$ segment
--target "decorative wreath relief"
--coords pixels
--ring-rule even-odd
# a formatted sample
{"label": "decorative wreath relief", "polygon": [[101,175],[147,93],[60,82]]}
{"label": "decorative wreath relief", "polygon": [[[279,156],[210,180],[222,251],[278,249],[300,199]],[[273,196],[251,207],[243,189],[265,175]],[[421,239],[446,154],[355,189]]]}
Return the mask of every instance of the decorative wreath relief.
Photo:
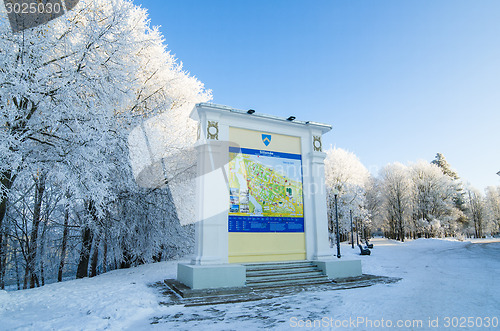
{"label": "decorative wreath relief", "polygon": [[322,152],[322,147],[321,136],[313,136],[313,145],[314,151]]}
{"label": "decorative wreath relief", "polygon": [[4,0],[4,4],[7,12],[12,31],[15,33],[47,23],[50,21],[63,15],[68,11],[73,9],[80,0]]}
{"label": "decorative wreath relief", "polygon": [[218,140],[218,132],[219,134],[218,122],[214,121],[208,121],[207,130],[207,139],[211,139]]}

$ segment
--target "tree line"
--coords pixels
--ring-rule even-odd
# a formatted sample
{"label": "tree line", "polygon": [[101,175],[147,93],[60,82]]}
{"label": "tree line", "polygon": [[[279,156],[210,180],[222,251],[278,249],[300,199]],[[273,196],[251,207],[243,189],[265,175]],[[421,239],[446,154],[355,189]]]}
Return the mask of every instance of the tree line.
{"label": "tree line", "polygon": [[334,191],[338,190],[339,228],[343,240],[347,240],[351,229],[350,214],[354,215],[354,224],[359,226],[353,230],[366,238],[373,234],[383,235],[388,238],[403,241],[407,238],[432,238],[436,237],[481,238],[500,234],[500,186],[487,187],[484,194],[465,183],[451,167],[441,153],[437,153],[435,159],[430,162],[420,161],[406,165],[399,163],[389,164],[382,168],[377,176],[372,176],[354,154],[339,148],[334,148],[326,151],[325,171],[330,237],[336,233],[334,203]]}
{"label": "tree line", "polygon": [[127,0],[81,0],[73,10],[47,24],[14,34],[5,23],[0,26],[0,289],[7,285],[22,288],[37,287],[51,281],[92,276],[113,269],[184,255],[192,247],[193,226],[180,227],[177,212],[168,184],[162,188],[140,188],[134,181],[128,153],[128,134],[137,125],[157,114],[174,113],[179,126],[164,134],[178,135],[179,139],[196,135],[191,126],[184,125],[194,104],[210,100],[212,95],[198,80],[187,73],[166,48],[163,37],[157,28],[150,26],[146,10]]}

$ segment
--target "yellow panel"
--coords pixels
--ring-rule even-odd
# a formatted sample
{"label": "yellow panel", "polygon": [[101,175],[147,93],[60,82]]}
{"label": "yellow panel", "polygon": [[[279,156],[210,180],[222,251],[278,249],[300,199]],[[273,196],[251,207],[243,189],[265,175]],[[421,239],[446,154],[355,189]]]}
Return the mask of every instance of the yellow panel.
{"label": "yellow panel", "polygon": [[[261,150],[265,150],[286,153],[301,154],[301,141],[299,137],[284,135],[262,131],[257,131],[238,128],[230,127],[229,132],[229,141],[236,143],[239,147]],[[267,134],[271,135],[271,140],[268,146],[265,145],[262,139],[262,134]]]}
{"label": "yellow panel", "polygon": [[229,263],[259,262],[282,261],[306,260],[305,241],[305,237],[304,233],[240,233],[232,232],[228,234],[229,243]]}
{"label": "yellow panel", "polygon": [[[229,244],[229,263],[283,261],[302,260],[306,260],[305,241],[305,237],[304,233],[275,233],[259,232],[255,233],[241,232],[232,232],[228,234]],[[229,128],[229,140],[241,147],[246,148],[296,154],[301,154],[301,141],[299,137],[285,135],[263,131],[257,131],[233,127]],[[262,134],[267,134],[271,135],[271,139],[267,147],[263,141]]]}

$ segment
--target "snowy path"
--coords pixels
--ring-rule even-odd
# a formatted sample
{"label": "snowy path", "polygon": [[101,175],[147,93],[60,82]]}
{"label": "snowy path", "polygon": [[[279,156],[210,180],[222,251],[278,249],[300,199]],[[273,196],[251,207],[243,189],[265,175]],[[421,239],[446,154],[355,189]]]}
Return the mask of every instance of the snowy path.
{"label": "snowy path", "polygon": [[[438,322],[440,331],[446,323],[445,317],[481,317],[484,323],[486,317],[500,318],[500,286],[498,285],[500,268],[500,243],[476,243],[429,239],[403,243],[382,239],[375,239],[371,257],[355,255],[359,250],[346,245],[342,247],[343,255],[347,257],[354,255],[362,260],[364,273],[404,278],[399,283],[340,291],[307,292],[291,296],[253,302],[200,307],[162,306],[157,303],[162,299],[156,289],[146,286],[161,279],[175,277],[175,262],[160,263],[127,270],[119,270],[91,279],[75,280],[26,291],[0,292],[0,330],[93,330],[98,329],[121,330],[189,330],[201,328],[208,330],[231,330],[269,328],[283,330],[293,329],[309,320],[321,320],[332,325],[343,322],[346,327],[332,328],[336,330],[373,330],[377,324],[392,322],[394,330],[437,330],[429,326],[429,319]],[[416,324],[408,328],[394,326],[399,321],[413,324],[414,319]],[[465,327],[460,330],[475,330],[500,329],[500,325],[496,328]],[[354,329],[349,320],[360,322]]]}

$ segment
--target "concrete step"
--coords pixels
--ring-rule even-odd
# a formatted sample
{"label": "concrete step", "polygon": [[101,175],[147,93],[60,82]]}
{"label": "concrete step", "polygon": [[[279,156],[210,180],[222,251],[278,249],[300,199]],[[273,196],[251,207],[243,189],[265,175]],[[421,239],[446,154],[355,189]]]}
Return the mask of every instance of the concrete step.
{"label": "concrete step", "polygon": [[308,266],[306,267],[297,268],[277,269],[267,269],[261,270],[263,269],[249,270],[247,269],[246,273],[247,277],[263,276],[268,275],[285,275],[289,274],[306,273],[317,271],[318,271],[318,268],[314,266]]}
{"label": "concrete step", "polygon": [[281,281],[285,282],[292,281],[306,281],[316,279],[328,279],[326,276],[320,273],[314,273],[316,274],[311,274],[306,276],[300,277],[289,277],[281,276],[283,277],[273,276],[259,277],[251,278],[247,278],[247,284],[251,283],[252,284],[258,284],[268,282],[277,282]]}
{"label": "concrete step", "polygon": [[[208,305],[236,303],[275,298],[302,293],[305,291],[317,291],[321,289],[330,291],[366,287],[378,284],[391,284],[400,281],[402,278],[393,278],[380,276],[366,275],[348,279],[344,279],[337,282],[318,283],[314,283],[302,286],[295,284],[284,286],[277,285],[259,286],[252,288],[239,287],[237,288],[225,288],[223,292],[220,292],[221,289],[193,290],[180,283],[176,280],[170,279],[150,285],[151,287],[156,289],[163,298],[159,303],[161,306],[184,305],[187,307],[192,306],[201,306]],[[173,290],[174,287],[180,287],[176,290]]]}
{"label": "concrete step", "polygon": [[318,284],[325,284],[332,283],[315,264],[309,261],[288,261],[284,262],[260,263],[245,264],[246,270],[246,286],[256,289],[260,289],[295,286],[306,286]]}
{"label": "concrete step", "polygon": [[284,261],[264,262],[256,262],[246,263],[243,265],[250,266],[265,266],[274,265],[278,266],[283,265],[289,265],[296,264],[294,265],[309,264],[314,264],[310,261],[304,260],[300,260],[296,261]]}
{"label": "concrete step", "polygon": [[265,281],[267,280],[272,281],[282,279],[302,279],[319,276],[325,276],[322,272],[318,270],[312,270],[314,271],[302,272],[293,272],[289,271],[288,273],[267,273],[256,275],[247,275],[247,281]]}
{"label": "concrete step", "polygon": [[256,283],[250,282],[246,284],[249,288],[250,287],[254,289],[273,288],[281,287],[298,286],[304,286],[320,284],[331,284],[332,282],[326,277],[318,277],[306,279],[279,280],[275,281],[257,282]]}
{"label": "concrete step", "polygon": [[255,264],[245,264],[245,265],[247,272],[250,271],[274,270],[290,269],[297,268],[304,268],[317,267],[311,262],[306,261],[302,262],[292,262],[288,263],[284,262],[277,263]]}

